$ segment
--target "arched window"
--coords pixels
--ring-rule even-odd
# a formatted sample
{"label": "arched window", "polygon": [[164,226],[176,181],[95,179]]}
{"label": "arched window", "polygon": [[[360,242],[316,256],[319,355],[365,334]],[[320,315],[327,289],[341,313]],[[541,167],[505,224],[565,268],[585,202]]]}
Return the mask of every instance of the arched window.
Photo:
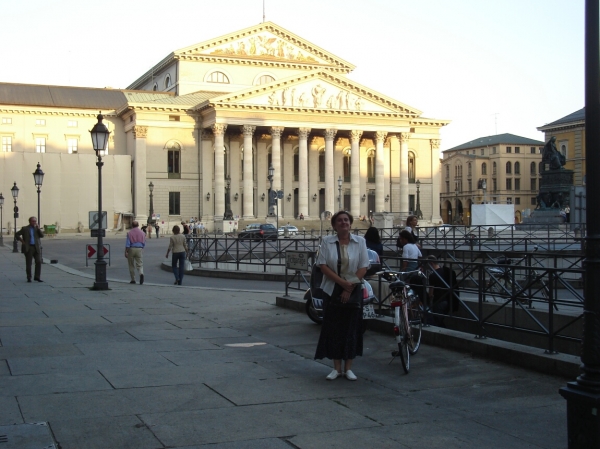
{"label": "arched window", "polygon": [[538,165],[538,173],[541,174],[542,172],[543,167],[542,162],[539,162]]}
{"label": "arched window", "polygon": [[446,174],[445,172],[446,178],[449,178],[449,172],[450,168],[449,165],[446,165],[445,168]]}
{"label": "arched window", "polygon": [[492,175],[496,175],[497,173],[497,166],[496,162],[493,162],[492,171]]}
{"label": "arched window", "polygon": [[409,151],[408,156],[408,177],[409,183],[415,183],[416,173],[416,162],[415,153],[411,151]]}
{"label": "arched window", "polygon": [[351,178],[351,149],[347,148],[343,150],[343,174],[344,182],[350,182]]}
{"label": "arched window", "polygon": [[273,76],[269,75],[263,75],[259,77],[258,82],[257,84],[260,85],[267,84],[272,82],[276,80],[275,79]]}
{"label": "arched window", "polygon": [[207,82],[213,83],[217,83],[228,84],[230,83],[229,79],[225,73],[218,71],[216,71],[211,73],[207,79]]}
{"label": "arched window", "polygon": [[165,78],[164,85],[165,89],[169,89],[170,88],[172,83],[171,82],[171,78],[170,74],[167,74]]}
{"label": "arched window", "polygon": [[483,175],[487,175],[487,165],[484,161],[484,163],[482,163],[481,168],[481,174]]}
{"label": "arched window", "polygon": [[536,164],[535,162],[531,162],[530,167],[530,173],[531,175],[535,175],[536,173]]}
{"label": "arched window", "polygon": [[515,175],[519,175],[520,173],[520,164],[517,160],[514,165],[514,173]]}
{"label": "arched window", "polygon": [[507,162],[506,163],[506,174],[511,174],[512,172],[512,165],[510,161],[509,161]]}
{"label": "arched window", "polygon": [[469,161],[468,166],[468,175],[469,177],[472,176],[472,165]]}
{"label": "arched window", "polygon": [[[375,163],[375,154],[374,150],[369,150],[367,153],[367,182],[370,183],[374,183],[375,181],[376,168]],[[446,168],[449,169],[448,165]]]}
{"label": "arched window", "polygon": [[319,174],[319,182],[325,182],[325,151],[323,147],[322,149],[320,149],[318,154]]}
{"label": "arched window", "polygon": [[156,91],[158,90],[158,86],[156,82],[155,84],[154,82],[153,89],[151,90]]}

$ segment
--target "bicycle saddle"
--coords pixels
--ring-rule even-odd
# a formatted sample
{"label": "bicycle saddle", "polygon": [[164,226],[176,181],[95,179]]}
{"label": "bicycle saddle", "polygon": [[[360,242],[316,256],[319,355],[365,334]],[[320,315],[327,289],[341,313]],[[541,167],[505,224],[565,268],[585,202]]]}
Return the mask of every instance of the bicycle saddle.
{"label": "bicycle saddle", "polygon": [[389,286],[390,290],[395,291],[404,288],[406,284],[404,281],[400,280],[397,280],[389,284]]}

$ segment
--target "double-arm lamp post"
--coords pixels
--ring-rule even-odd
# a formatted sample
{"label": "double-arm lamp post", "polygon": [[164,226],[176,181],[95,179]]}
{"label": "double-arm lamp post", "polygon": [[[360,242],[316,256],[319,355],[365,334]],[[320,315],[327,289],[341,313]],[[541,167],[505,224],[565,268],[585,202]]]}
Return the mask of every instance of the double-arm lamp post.
{"label": "double-arm lamp post", "polygon": [[154,186],[152,182],[150,182],[148,186],[149,187],[150,195],[150,204],[149,211],[148,224],[150,224],[154,222],[153,217],[154,213],[153,204],[153,192]]}
{"label": "double-arm lamp post", "polygon": [[103,234],[102,197],[102,154],[106,151],[110,133],[108,129],[102,122],[103,117],[100,113],[97,117],[98,121],[90,131],[94,150],[98,159],[96,163],[98,170],[98,212],[97,257],[95,264],[95,280],[93,290],[108,290],[108,286],[106,268],[107,263],[104,259]]}
{"label": "double-arm lamp post", "polygon": [[417,178],[415,185],[416,183],[416,195],[417,193],[416,200],[416,209],[415,214],[419,220],[423,218],[422,210],[421,212],[420,208],[420,182]]}
{"label": "double-arm lamp post", "polygon": [[19,192],[19,188],[17,186],[15,181],[14,184],[12,188],[11,189],[11,193],[13,197],[14,201],[14,231],[15,237],[13,241],[13,253],[18,253],[17,244],[16,234],[17,230],[17,219],[19,215],[18,213],[17,200]]}

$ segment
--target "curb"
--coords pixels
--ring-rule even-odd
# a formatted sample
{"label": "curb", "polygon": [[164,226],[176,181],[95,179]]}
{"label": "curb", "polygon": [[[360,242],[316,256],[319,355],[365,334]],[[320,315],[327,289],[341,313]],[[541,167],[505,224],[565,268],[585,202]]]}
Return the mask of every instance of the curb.
{"label": "curb", "polygon": [[[518,344],[490,338],[479,339],[468,333],[432,326],[427,326],[422,329],[422,342],[433,346],[470,353],[478,357],[516,366],[545,374],[553,375],[571,379],[575,378],[581,374],[581,359],[576,356],[565,354],[549,354],[538,348]],[[276,306],[305,313],[305,300],[288,296],[276,296]],[[390,317],[383,317],[370,320],[368,330],[391,335],[392,321]]]}

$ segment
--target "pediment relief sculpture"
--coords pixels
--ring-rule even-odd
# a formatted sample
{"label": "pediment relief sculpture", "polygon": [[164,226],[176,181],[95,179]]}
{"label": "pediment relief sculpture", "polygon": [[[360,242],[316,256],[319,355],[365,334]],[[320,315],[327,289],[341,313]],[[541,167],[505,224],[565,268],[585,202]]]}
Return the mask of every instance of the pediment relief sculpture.
{"label": "pediment relief sculpture", "polygon": [[304,52],[299,48],[283,39],[275,36],[269,33],[263,33],[223,45],[209,52],[208,54],[215,55],[222,55],[244,57],[253,57],[263,59],[271,59],[293,61],[298,62],[323,64],[324,62],[319,60],[313,56]]}

